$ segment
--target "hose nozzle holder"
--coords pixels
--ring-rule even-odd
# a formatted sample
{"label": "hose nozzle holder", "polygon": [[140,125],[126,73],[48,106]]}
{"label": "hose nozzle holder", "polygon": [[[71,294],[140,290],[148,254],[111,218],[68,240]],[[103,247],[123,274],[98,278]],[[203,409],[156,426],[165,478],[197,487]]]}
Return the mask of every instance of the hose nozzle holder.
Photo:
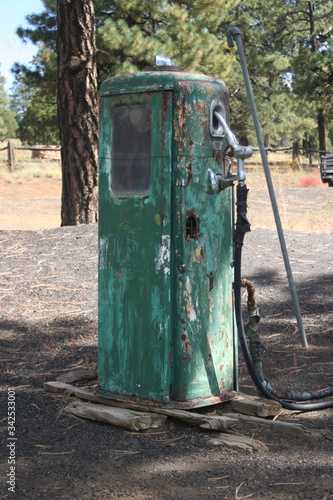
{"label": "hose nozzle holder", "polygon": [[240,146],[236,137],[227,124],[223,115],[225,114],[224,108],[221,102],[217,100],[214,100],[211,105],[210,112],[211,112],[210,123],[211,134],[214,136],[224,137],[233,152],[233,156],[237,159],[237,174],[228,173],[223,179],[223,181],[244,181],[246,178],[244,162],[245,159],[251,157],[253,153],[252,148],[245,146]]}

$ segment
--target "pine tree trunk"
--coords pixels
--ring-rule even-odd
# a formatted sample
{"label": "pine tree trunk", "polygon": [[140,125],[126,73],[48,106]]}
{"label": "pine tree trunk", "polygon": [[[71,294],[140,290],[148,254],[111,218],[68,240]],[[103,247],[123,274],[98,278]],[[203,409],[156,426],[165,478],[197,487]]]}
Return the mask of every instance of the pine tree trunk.
{"label": "pine tree trunk", "polygon": [[97,219],[98,193],[98,114],[97,83],[94,0],[58,0],[58,44],[57,48],[58,58],[58,114],[62,152],[62,205],[61,212],[62,226],[94,223]]}
{"label": "pine tree trunk", "polygon": [[[314,15],[315,9],[315,0],[308,0],[309,18],[309,24],[311,49],[313,53],[318,53],[317,40],[317,35],[315,29],[315,19]],[[318,109],[317,112],[318,137],[319,141],[319,150],[326,151],[325,136],[325,121],[323,111],[322,109]]]}
{"label": "pine tree trunk", "polygon": [[319,149],[324,152],[326,149],[325,129],[325,120],[323,112],[323,108],[318,110],[317,119],[318,126],[319,144]]}

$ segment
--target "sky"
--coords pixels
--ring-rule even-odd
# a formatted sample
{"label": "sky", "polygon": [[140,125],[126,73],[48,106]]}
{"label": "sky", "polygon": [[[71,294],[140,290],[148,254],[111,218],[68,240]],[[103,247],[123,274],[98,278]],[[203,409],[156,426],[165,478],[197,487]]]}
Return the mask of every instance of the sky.
{"label": "sky", "polygon": [[33,13],[39,13],[44,10],[44,6],[41,0],[0,0],[1,11],[0,20],[0,74],[6,78],[5,87],[8,92],[12,84],[14,79],[10,69],[15,62],[26,64],[30,62],[37,51],[37,47],[29,42],[23,43],[16,34],[16,31],[19,26],[25,27],[29,26],[25,20],[26,16]]}

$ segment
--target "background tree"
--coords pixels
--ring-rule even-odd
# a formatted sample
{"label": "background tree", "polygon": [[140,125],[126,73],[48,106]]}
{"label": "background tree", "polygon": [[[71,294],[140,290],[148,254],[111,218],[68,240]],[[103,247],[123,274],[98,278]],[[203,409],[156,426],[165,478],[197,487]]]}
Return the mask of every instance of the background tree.
{"label": "background tree", "polygon": [[[315,147],[320,143],[323,150],[323,136],[330,148],[329,137],[333,137],[332,60],[332,44],[333,8],[331,0],[238,0],[186,0],[162,0],[157,2],[150,0],[95,0],[96,51],[98,82],[121,73],[140,70],[152,64],[155,53],[165,53],[186,71],[196,71],[223,78],[229,87],[232,127],[243,142],[257,145],[240,66],[237,60],[236,51],[227,49],[225,30],[231,25],[238,26],[241,31],[249,70],[266,144],[272,146],[284,145],[303,140]],[[25,128],[31,141],[35,128],[56,127],[56,122],[50,119],[51,114],[55,118],[53,103],[56,97],[57,68],[56,60],[57,5],[53,0],[43,0],[45,11],[27,17],[31,27],[19,30],[20,36],[39,44],[39,52],[31,67],[15,67],[20,81],[24,80],[27,89],[35,89],[29,107],[25,111],[27,126],[20,127],[20,135]],[[42,95],[45,100],[43,105],[46,112],[42,116],[35,111]],[[320,137],[318,141],[318,125],[317,116],[320,116]],[[63,0],[64,7],[72,2]]]}
{"label": "background tree", "polygon": [[97,190],[98,160],[97,156],[98,134],[97,68],[96,63],[94,1],[90,0],[58,0],[57,20],[58,24],[58,110],[62,157],[62,207],[61,212],[62,226],[96,222],[97,218]]}
{"label": "background tree", "polygon": [[24,144],[33,145],[41,144],[44,145],[59,145],[59,135],[57,119],[57,103],[55,95],[50,101],[50,96],[46,95],[40,91],[35,93],[18,123],[18,128],[17,135]]}
{"label": "background tree", "polygon": [[12,112],[9,108],[9,99],[4,86],[5,79],[0,73],[0,141],[7,139],[14,138],[16,135],[17,123],[14,116]]}
{"label": "background tree", "polygon": [[[292,1],[280,0],[249,0],[245,3],[241,3],[233,10],[232,25],[238,26],[241,32],[250,77],[266,146],[277,146],[299,140],[306,135],[312,134],[315,126],[315,115],[310,107],[305,108],[297,98],[293,90],[292,83],[291,63],[294,52],[291,48],[291,41],[289,36],[288,11],[293,10]],[[231,94],[232,119],[235,131],[247,142],[256,143],[252,120],[245,90],[240,64],[236,64],[228,84]],[[224,32],[228,27],[224,22],[220,28]]]}
{"label": "background tree", "polygon": [[[227,49],[225,34],[221,36],[216,32],[221,19],[228,15],[238,0],[216,0],[214,6],[206,0],[191,0],[186,3],[180,2],[142,0],[141,2],[116,0],[95,0],[96,35],[96,56],[99,83],[109,77],[129,71],[138,71],[152,64],[155,53],[163,53],[171,57],[187,71],[199,71],[218,76],[228,76],[232,70],[232,63],[235,58]],[[30,68],[20,65],[13,66],[19,82],[23,80],[28,89],[34,88],[42,90],[43,95],[48,95],[48,103],[53,101],[57,84],[56,55],[57,14],[54,0],[43,0],[45,11],[40,14],[33,14],[27,17],[30,27],[25,29],[19,28],[18,35],[23,39],[38,43],[40,49]],[[217,19],[216,8],[221,14]],[[44,124],[49,126],[51,119]],[[207,29],[208,25],[212,32]]]}
{"label": "background tree", "polygon": [[56,3],[52,0],[43,0],[45,11],[40,14],[32,14],[26,17],[30,28],[18,28],[17,33],[23,40],[29,40],[38,45],[38,50],[30,65],[14,64],[12,71],[15,76],[15,81],[11,91],[11,108],[14,112],[19,122],[18,136],[24,143],[33,144],[40,143],[45,144],[49,143],[60,144],[57,111],[57,61],[56,46],[57,38]]}
{"label": "background tree", "polygon": [[318,133],[319,149],[326,151],[325,121],[332,123],[333,116],[332,111],[333,85],[333,6],[331,0],[303,0],[296,2],[295,11],[299,13],[299,21],[295,30],[294,56],[292,61],[293,77],[293,87],[295,92],[301,99],[304,104],[313,103],[316,109]]}
{"label": "background tree", "polygon": [[[276,69],[281,69],[276,75],[280,75],[291,98],[289,102],[296,113],[294,120],[306,127],[298,130],[298,137],[311,137],[325,149],[325,135],[324,118],[326,118],[328,127],[333,122],[330,107],[332,91],[328,89],[332,74],[332,43],[333,6],[331,0],[249,0],[245,6],[240,6],[240,23],[243,19],[246,12],[249,16],[243,30],[248,40],[245,47],[253,73],[260,77],[260,73],[269,62],[267,55],[272,57],[271,64],[268,68],[270,73]],[[290,115],[290,105],[283,108],[278,108],[281,116]],[[258,102],[260,103],[260,92],[254,91]],[[314,126],[310,126],[311,119],[317,127],[317,134]],[[257,47],[255,53],[251,47]],[[247,29],[246,24],[252,28]],[[266,95],[263,89],[262,95]],[[257,60],[257,64],[252,64]]]}

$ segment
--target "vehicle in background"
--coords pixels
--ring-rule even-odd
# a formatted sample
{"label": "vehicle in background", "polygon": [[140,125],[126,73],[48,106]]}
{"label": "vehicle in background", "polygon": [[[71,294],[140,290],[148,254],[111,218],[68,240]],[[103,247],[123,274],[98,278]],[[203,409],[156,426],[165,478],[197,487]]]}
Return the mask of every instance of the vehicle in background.
{"label": "vehicle in background", "polygon": [[329,187],[333,187],[333,153],[329,153],[329,154],[322,155],[321,158],[319,166],[321,175],[321,178],[323,183],[328,183]]}

